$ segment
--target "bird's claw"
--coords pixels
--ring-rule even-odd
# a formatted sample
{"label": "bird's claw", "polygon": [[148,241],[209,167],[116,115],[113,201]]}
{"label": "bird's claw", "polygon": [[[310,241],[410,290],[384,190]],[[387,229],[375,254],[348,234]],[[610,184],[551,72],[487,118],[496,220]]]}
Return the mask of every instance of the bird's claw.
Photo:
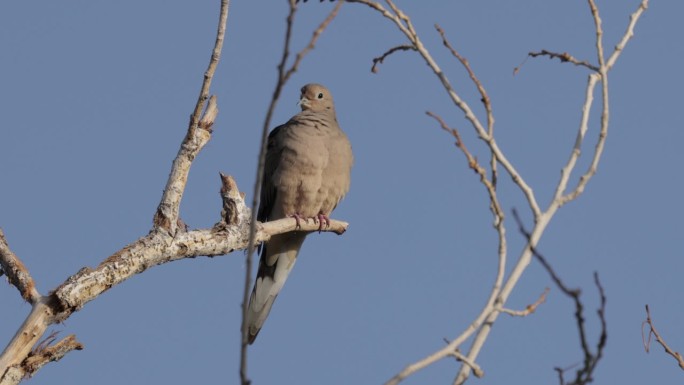
{"label": "bird's claw", "polygon": [[325,224],[325,228],[328,228],[330,225],[330,220],[328,216],[324,214],[320,213],[314,218],[315,222],[319,223],[319,230],[318,228],[319,234],[323,229],[324,224]]}
{"label": "bird's claw", "polygon": [[[320,213],[313,217],[314,223],[320,224],[318,230],[320,234],[325,226],[326,230],[330,225],[330,220],[328,216],[324,214]],[[301,220],[302,220],[308,223],[308,218],[305,217],[298,213],[290,214],[290,217],[295,219],[296,223],[296,229],[301,229]]]}
{"label": "bird's claw", "polygon": [[295,213],[290,216],[296,220],[296,229],[301,229],[300,220],[305,220],[303,221],[308,222],[308,219],[297,213]]}

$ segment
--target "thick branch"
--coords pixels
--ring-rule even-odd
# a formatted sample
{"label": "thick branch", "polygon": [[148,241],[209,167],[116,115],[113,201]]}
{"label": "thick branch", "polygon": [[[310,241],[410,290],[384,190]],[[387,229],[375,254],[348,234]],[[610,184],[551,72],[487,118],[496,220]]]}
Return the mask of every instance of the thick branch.
{"label": "thick branch", "polygon": [[[249,244],[249,223],[243,222],[238,226],[229,226],[222,230],[215,229],[217,228],[194,230],[178,234],[173,238],[153,233],[134,242],[108,258],[95,269],[84,268],[55,290],[54,294],[64,308],[73,311],[78,310],[105,291],[129,278],[154,266],[186,258],[201,256],[218,256],[247,248]],[[273,235],[294,231],[297,227],[295,218],[287,218],[257,225],[255,240],[257,244],[268,240]],[[346,230],[348,223],[332,220],[330,226],[322,231],[340,233]],[[318,230],[318,224],[310,222],[301,222],[298,231],[314,232]],[[239,217],[248,218],[248,210],[245,206]]]}
{"label": "thick branch", "polygon": [[40,339],[49,325],[57,321],[55,315],[61,311],[59,305],[54,299],[54,297],[41,297],[38,301],[33,304],[32,309],[30,313],[0,356],[0,383],[4,383],[6,371],[12,366],[20,364],[28,355],[33,347]]}
{"label": "thick branch", "polygon": [[[173,238],[165,232],[153,232],[125,247],[105,260],[94,269],[84,268],[69,278],[48,296],[42,297],[35,303],[31,313],[0,357],[0,382],[9,367],[21,363],[41,337],[49,325],[65,320],[74,312],[82,308],[105,291],[154,266],[185,258],[201,256],[217,256],[248,248],[249,242],[250,209],[245,206],[243,196],[232,181],[234,188],[222,191],[223,202],[237,211],[228,216],[237,220],[234,224],[228,224],[223,220],[212,228],[180,232]],[[287,218],[257,225],[255,240],[257,244],[267,240],[274,235],[292,231],[314,232],[319,230],[319,224],[309,221],[300,221],[299,228],[294,218]],[[349,224],[343,222],[330,220],[329,226],[321,231],[343,234]]]}

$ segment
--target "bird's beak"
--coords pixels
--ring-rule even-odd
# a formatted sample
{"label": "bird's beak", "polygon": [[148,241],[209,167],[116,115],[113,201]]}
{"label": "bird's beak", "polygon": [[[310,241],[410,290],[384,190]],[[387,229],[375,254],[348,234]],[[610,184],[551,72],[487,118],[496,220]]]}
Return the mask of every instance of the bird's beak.
{"label": "bird's beak", "polygon": [[307,98],[303,96],[302,96],[300,100],[298,101],[297,105],[301,107],[302,109],[307,108],[310,106],[310,100]]}

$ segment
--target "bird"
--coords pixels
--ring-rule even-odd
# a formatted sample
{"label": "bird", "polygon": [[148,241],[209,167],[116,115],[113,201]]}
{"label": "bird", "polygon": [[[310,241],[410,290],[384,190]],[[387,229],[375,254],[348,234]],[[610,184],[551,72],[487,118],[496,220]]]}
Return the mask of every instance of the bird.
{"label": "bird", "polygon": [[[257,220],[263,222],[292,217],[298,222],[311,219],[319,223],[319,230],[329,225],[329,216],[349,190],[351,171],[354,159],[350,142],[347,136],[338,125],[333,99],[329,90],[322,85],[313,83],[302,86],[299,104],[301,111],[284,124],[272,129],[268,138]],[[269,240],[261,245],[260,258],[256,279],[251,293],[246,316],[247,336],[249,344],[253,344],[270,312],[274,302],[292,269],[305,238],[308,232],[296,231],[272,236]]]}

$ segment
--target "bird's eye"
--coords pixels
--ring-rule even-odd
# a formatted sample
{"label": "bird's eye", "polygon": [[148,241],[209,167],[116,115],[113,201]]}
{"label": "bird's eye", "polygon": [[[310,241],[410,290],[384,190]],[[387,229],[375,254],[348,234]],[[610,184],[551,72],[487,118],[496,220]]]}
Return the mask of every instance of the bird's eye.
{"label": "bird's eye", "polygon": [[322,94],[324,93],[319,93],[317,96],[318,99],[322,99],[324,95]]}

